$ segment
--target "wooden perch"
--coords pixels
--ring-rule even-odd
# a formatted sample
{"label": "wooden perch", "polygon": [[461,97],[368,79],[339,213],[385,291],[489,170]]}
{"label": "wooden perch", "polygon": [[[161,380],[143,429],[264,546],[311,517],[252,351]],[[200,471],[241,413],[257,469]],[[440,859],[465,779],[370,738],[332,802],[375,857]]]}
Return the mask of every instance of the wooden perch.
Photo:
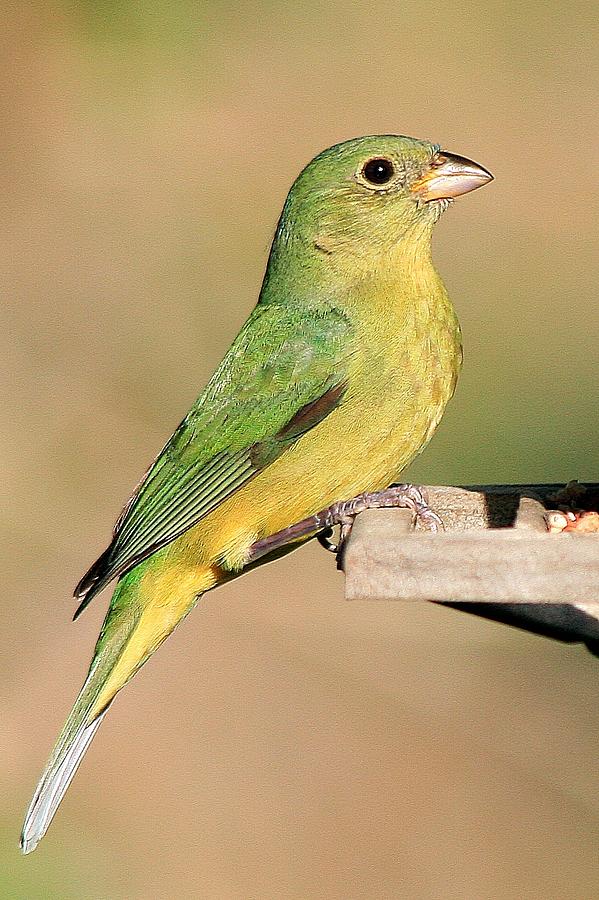
{"label": "wooden perch", "polygon": [[548,533],[548,510],[568,507],[598,510],[599,485],[577,486],[570,486],[571,504],[561,485],[475,486],[462,488],[433,486],[425,488],[431,508],[440,515],[445,527],[443,532],[432,534],[413,527],[413,516],[408,509],[368,509],[358,516],[345,549],[343,561],[347,599],[421,600],[456,603],[521,604],[568,604],[595,618],[599,618],[599,533]]}

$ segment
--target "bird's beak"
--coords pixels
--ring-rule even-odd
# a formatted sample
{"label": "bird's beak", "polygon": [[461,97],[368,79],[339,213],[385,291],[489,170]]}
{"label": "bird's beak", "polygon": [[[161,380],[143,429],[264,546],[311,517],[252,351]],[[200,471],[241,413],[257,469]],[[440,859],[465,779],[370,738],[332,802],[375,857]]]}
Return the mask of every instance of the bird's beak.
{"label": "bird's beak", "polygon": [[425,202],[444,199],[450,199],[469,192],[483,186],[493,180],[493,175],[481,166],[467,158],[442,151],[436,154],[427,171],[412,186],[411,190],[419,199]]}

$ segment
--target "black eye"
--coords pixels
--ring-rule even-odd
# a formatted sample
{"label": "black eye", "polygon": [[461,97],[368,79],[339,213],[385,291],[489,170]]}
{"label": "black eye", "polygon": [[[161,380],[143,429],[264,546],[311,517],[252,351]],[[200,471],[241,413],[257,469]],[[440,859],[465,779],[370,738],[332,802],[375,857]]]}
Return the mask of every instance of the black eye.
{"label": "black eye", "polygon": [[393,164],[388,158],[374,158],[365,163],[362,172],[365,179],[373,185],[383,185],[389,182],[393,177],[395,173]]}

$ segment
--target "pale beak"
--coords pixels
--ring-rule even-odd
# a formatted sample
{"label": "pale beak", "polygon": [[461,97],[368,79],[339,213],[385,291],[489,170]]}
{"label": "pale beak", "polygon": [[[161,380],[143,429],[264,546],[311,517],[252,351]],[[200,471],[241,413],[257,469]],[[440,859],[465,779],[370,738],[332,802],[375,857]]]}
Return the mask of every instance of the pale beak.
{"label": "pale beak", "polygon": [[469,192],[483,186],[493,180],[493,175],[481,166],[467,158],[441,151],[437,153],[426,173],[413,184],[411,189],[422,201],[427,202],[433,200],[450,199]]}

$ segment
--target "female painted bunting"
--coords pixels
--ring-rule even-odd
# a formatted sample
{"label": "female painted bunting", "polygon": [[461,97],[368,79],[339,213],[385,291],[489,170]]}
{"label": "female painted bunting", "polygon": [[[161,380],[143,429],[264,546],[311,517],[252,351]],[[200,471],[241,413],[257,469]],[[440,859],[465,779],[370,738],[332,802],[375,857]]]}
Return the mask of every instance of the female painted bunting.
{"label": "female painted bunting", "polygon": [[388,135],[357,138],[325,150],[302,171],[288,194],[273,242],[258,303],[202,394],[152,465],[117,522],[111,544],[77,586],[82,609],[109,581],[118,578],[87,677],[51,756],[26,816],[21,842],[24,853],[33,850],[45,832],[89,744],[115,696],[195,604],[201,594],[236,574],[249,562],[253,545],[336,502],[388,486],[430,439],[455,388],[462,355],[457,318],[431,258],[431,228],[452,198],[486,184],[493,177],[478,164],[440,150],[438,146],[403,136]]}

